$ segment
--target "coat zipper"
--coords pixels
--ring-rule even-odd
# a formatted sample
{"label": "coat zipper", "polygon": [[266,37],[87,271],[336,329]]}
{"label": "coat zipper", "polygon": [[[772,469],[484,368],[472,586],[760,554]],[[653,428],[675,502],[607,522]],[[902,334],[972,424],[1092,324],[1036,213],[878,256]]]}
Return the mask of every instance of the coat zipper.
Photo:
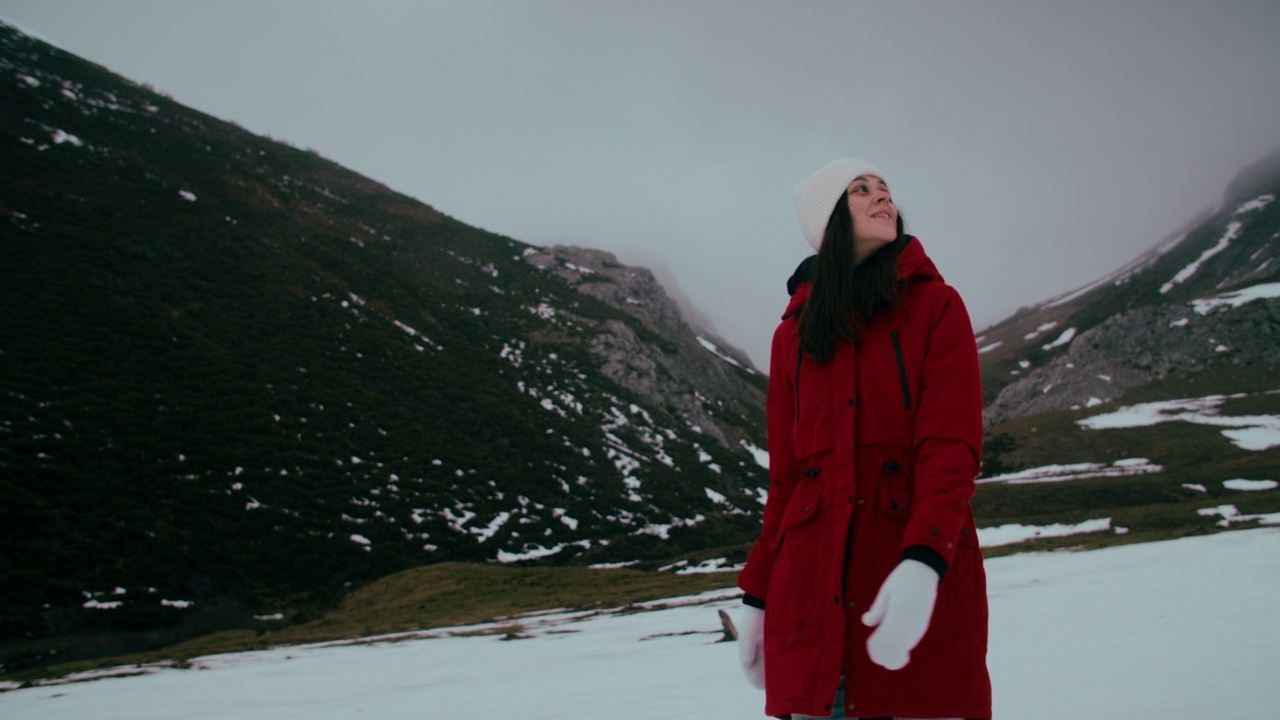
{"label": "coat zipper", "polygon": [[907,373],[905,365],[898,331],[891,331],[891,339],[897,363],[903,396],[904,403],[904,407],[907,411],[911,409],[911,399]]}

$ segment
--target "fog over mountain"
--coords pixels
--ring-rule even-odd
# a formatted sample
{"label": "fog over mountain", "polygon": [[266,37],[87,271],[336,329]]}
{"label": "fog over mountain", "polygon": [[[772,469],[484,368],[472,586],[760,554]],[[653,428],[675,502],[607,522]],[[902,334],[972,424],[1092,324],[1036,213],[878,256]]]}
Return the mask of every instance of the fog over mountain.
{"label": "fog over mountain", "polygon": [[484,229],[540,245],[567,244],[610,250],[631,265],[661,257],[692,304],[709,314],[718,332],[764,367],[770,334],[785,301],[784,281],[807,251],[792,215],[791,191],[797,181],[834,156],[865,156],[888,173],[906,216],[947,278],[960,289],[980,330],[1039,300],[1085,285],[1132,260],[1215,201],[1235,171],[1275,148],[1280,120],[1280,6],[1269,0],[1138,0],[1032,4],[1006,0],[963,3],[725,0],[651,4],[578,0],[451,2],[384,1],[362,7],[330,0],[194,2],[5,0],[0,14],[70,50],[169,93],[185,104],[307,148]]}

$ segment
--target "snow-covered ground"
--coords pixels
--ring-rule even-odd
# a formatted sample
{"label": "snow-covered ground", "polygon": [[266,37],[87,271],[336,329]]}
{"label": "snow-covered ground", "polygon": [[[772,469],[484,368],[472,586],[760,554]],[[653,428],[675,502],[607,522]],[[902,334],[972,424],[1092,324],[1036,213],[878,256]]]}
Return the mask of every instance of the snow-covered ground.
{"label": "snow-covered ground", "polygon": [[[207,657],[192,662],[195,669],[156,669],[146,674],[16,690],[0,695],[0,717],[55,719],[266,719],[519,717],[526,720],[694,718],[761,718],[764,697],[740,676],[734,644],[719,642],[718,608],[736,614],[740,606],[728,591],[660,603],[653,612],[543,615],[524,619],[526,639],[502,640],[503,635],[457,635],[485,627],[435,631],[408,639],[301,647]],[[997,718],[1050,720],[1272,718],[1280,711],[1280,686],[1273,679],[1280,660],[1280,529],[1260,528],[1180,540],[1091,551],[1017,555],[988,560],[992,624],[990,657]]]}

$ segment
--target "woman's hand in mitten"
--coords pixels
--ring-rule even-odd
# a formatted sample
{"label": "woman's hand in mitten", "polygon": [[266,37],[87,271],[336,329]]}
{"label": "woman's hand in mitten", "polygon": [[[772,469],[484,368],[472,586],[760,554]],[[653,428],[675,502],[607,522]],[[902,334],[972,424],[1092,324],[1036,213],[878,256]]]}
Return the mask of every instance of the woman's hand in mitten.
{"label": "woman's hand in mitten", "polygon": [[935,603],[940,575],[925,563],[911,559],[904,559],[886,578],[870,609],[862,617],[863,624],[877,628],[868,639],[867,650],[872,661],[890,670],[897,670],[907,666],[909,655],[926,633]]}
{"label": "woman's hand in mitten", "polygon": [[737,640],[740,659],[743,671],[749,683],[759,689],[764,689],[764,658],[763,647],[764,625],[764,610],[748,605],[742,605],[741,624]]}

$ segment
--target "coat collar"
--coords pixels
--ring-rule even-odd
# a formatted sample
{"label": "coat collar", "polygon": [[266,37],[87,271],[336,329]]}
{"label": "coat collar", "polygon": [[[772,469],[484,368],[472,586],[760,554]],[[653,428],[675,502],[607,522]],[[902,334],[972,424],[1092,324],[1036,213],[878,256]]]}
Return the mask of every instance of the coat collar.
{"label": "coat collar", "polygon": [[[943,278],[932,261],[925,252],[918,238],[912,236],[899,255],[897,266],[897,274],[899,282],[933,281],[942,282]],[[807,299],[811,288],[809,280],[810,269],[817,256],[813,254],[802,261],[787,282],[788,292],[791,296],[783,316],[785,318],[797,312]]]}

